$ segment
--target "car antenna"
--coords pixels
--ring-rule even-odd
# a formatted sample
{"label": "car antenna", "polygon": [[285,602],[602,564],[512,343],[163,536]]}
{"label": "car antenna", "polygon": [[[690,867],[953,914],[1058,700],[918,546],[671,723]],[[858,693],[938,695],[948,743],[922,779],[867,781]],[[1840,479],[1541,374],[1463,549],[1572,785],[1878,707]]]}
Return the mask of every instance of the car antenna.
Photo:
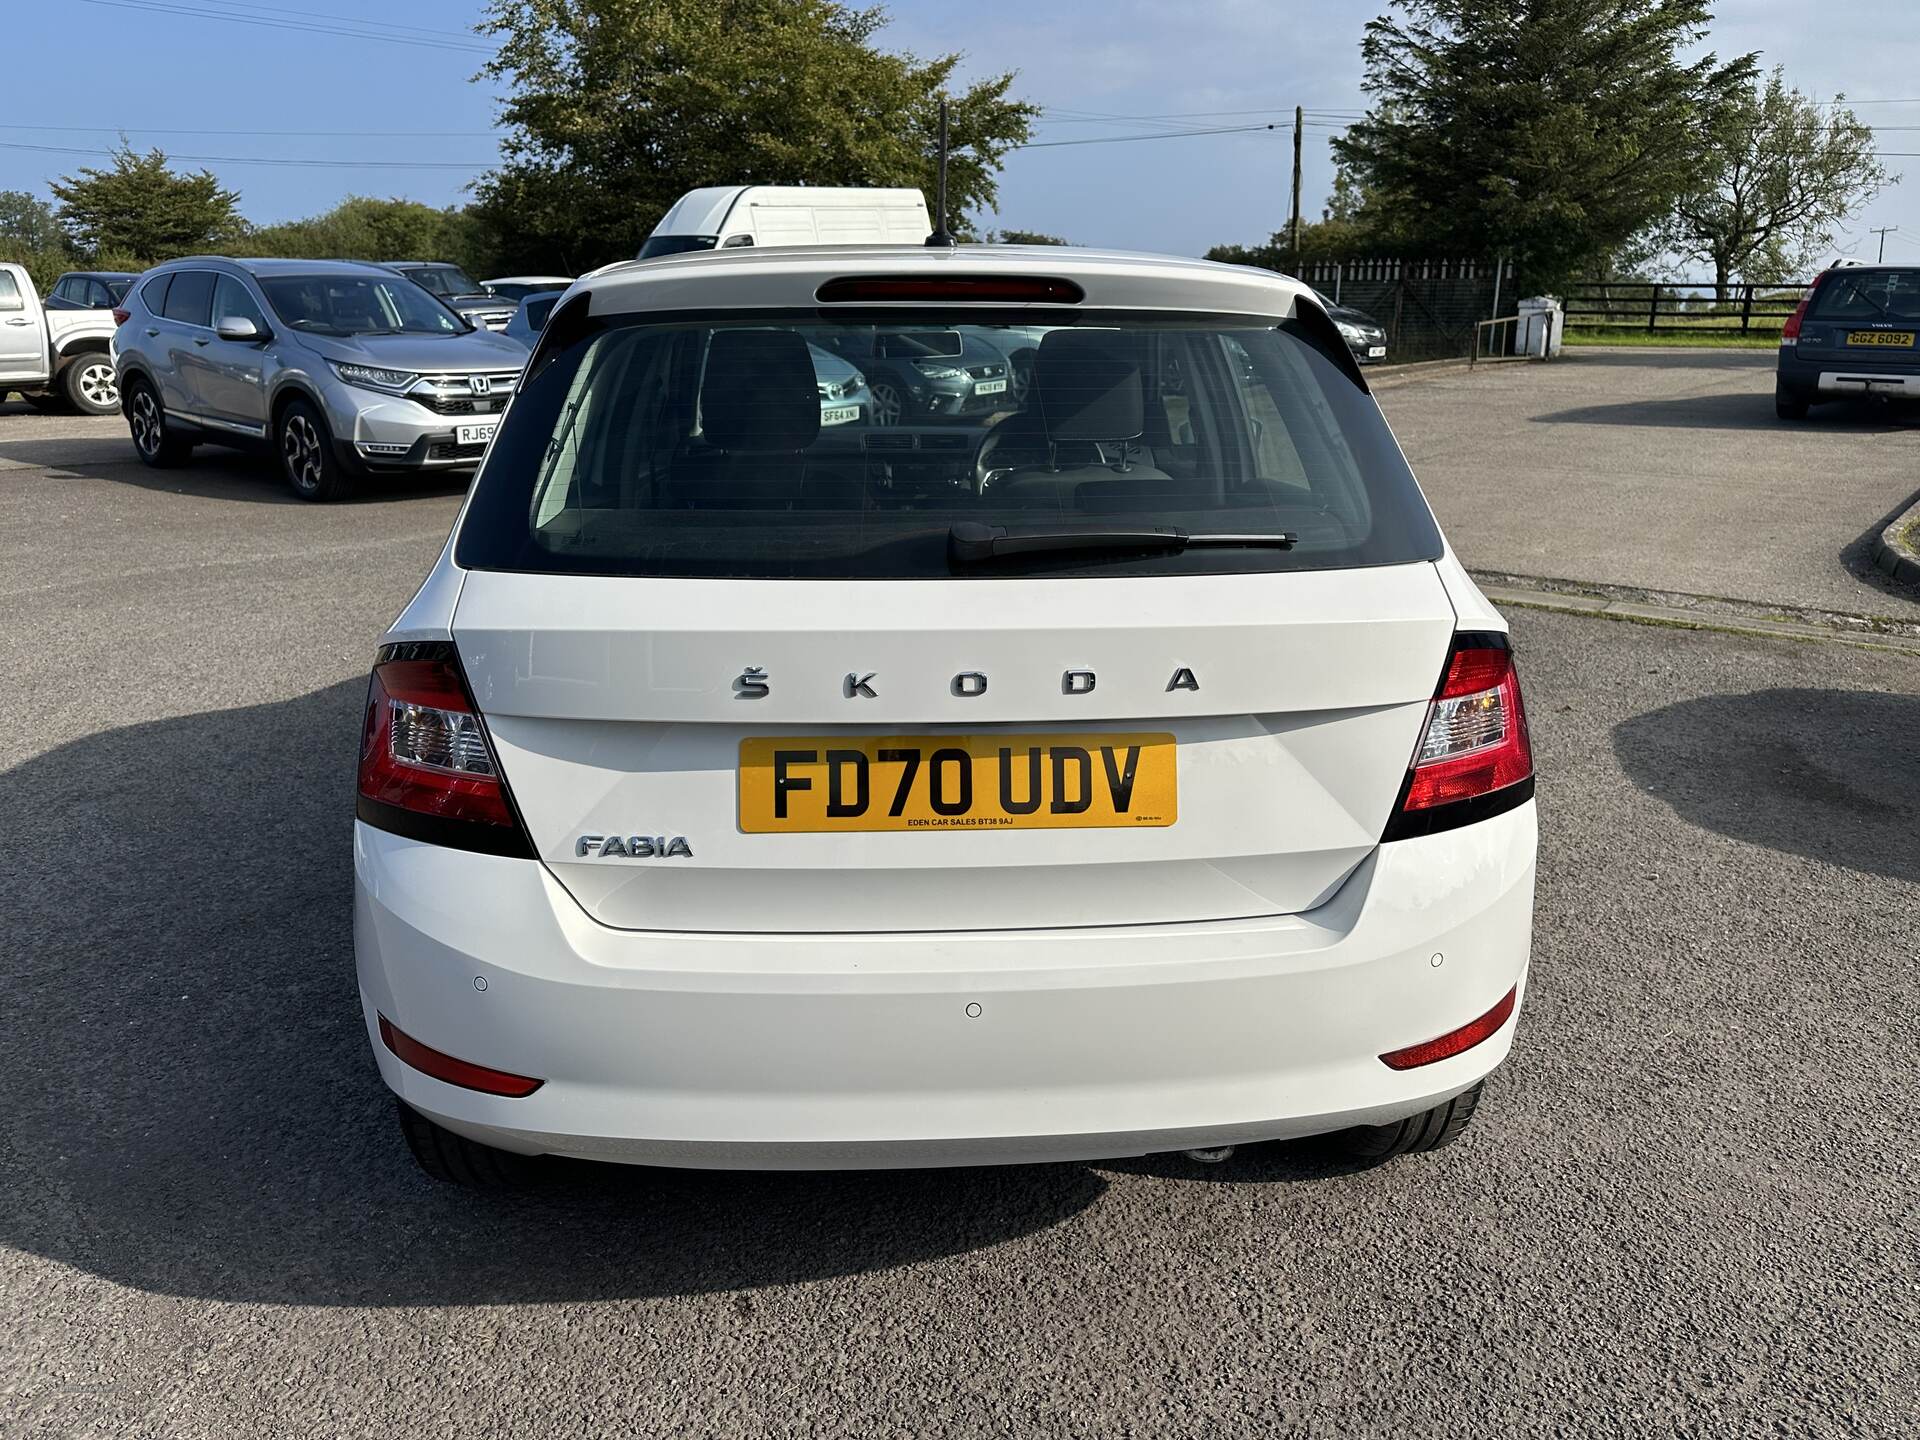
{"label": "car antenna", "polygon": [[943,97],[939,103],[939,139],[935,228],[924,244],[930,248],[954,248],[956,243],[947,226],[948,118],[948,101]]}

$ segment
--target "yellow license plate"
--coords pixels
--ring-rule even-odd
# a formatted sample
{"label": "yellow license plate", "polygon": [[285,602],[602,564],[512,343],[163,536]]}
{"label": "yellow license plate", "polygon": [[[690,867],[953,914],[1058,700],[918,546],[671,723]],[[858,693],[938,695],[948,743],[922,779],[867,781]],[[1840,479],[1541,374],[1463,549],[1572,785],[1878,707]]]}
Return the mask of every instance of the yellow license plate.
{"label": "yellow license plate", "polygon": [[1855,331],[1848,334],[1847,343],[1850,347],[1874,346],[1913,348],[1916,338],[1915,331]]}
{"label": "yellow license plate", "polygon": [[741,740],[739,753],[738,824],[745,833],[1170,826],[1177,818],[1176,743],[1171,733],[1024,733],[1020,734],[778,737]]}

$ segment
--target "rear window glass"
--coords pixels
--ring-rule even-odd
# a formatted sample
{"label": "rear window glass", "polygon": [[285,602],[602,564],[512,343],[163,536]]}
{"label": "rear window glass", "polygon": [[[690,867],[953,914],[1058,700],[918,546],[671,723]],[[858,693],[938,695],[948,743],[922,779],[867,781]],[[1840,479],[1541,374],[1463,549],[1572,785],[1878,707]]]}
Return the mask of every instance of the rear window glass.
{"label": "rear window glass", "polygon": [[214,276],[212,272],[189,271],[175,273],[165,299],[164,316],[170,320],[203,327],[209,325]]}
{"label": "rear window glass", "polygon": [[0,310],[9,311],[24,310],[24,302],[17,284],[10,272],[0,270]]}
{"label": "rear window glass", "polygon": [[[461,532],[456,557],[468,568],[652,576],[924,578],[1002,574],[1161,574],[1340,568],[1437,558],[1440,535],[1372,399],[1297,322],[1076,315],[1071,326],[973,311],[857,320],[811,314],[713,325],[568,320],[569,339],[538,357],[490,451]],[[952,527],[967,523],[1110,533],[1174,526],[1194,534],[1295,535],[1294,547],[1084,549],[971,560],[950,545]]]}
{"label": "rear window glass", "polygon": [[1920,270],[1883,270],[1851,268],[1832,272],[1821,282],[1811,314],[1814,319],[1841,321],[1885,321],[1920,322]]}

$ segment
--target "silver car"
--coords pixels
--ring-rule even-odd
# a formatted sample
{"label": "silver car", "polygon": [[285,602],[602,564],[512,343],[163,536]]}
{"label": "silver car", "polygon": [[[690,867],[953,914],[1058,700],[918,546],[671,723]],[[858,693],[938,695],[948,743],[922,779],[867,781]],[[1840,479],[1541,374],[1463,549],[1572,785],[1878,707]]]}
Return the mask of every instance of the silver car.
{"label": "silver car", "polygon": [[149,270],[126,294],[114,346],[122,409],[141,460],[158,468],[180,463],[199,442],[272,447],[288,484],[301,499],[339,499],[359,480],[383,474],[476,467],[520,376],[526,351],[512,342],[475,327],[419,286],[380,266],[325,261],[196,257]]}
{"label": "silver car", "polygon": [[404,275],[429,291],[476,326],[495,331],[503,330],[513,315],[515,299],[495,294],[470,277],[458,266],[445,262],[401,260],[381,262],[383,267]]}

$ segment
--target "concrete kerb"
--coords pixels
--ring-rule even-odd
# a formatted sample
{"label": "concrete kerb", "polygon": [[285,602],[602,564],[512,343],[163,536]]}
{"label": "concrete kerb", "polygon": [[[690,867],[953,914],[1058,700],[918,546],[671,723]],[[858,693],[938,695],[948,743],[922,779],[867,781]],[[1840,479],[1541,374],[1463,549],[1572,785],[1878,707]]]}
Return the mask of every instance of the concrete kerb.
{"label": "concrete kerb", "polygon": [[1885,526],[1871,544],[1871,559],[1876,569],[1899,583],[1920,586],[1920,543],[1920,500]]}
{"label": "concrete kerb", "polygon": [[1536,609],[1642,624],[1812,642],[1823,642],[1920,656],[1920,638],[1900,632],[1889,633],[1775,617],[1729,609],[1714,610],[1650,603],[1628,598],[1556,588],[1536,588],[1513,583],[1513,578],[1474,574],[1483,593],[1496,606]]}

